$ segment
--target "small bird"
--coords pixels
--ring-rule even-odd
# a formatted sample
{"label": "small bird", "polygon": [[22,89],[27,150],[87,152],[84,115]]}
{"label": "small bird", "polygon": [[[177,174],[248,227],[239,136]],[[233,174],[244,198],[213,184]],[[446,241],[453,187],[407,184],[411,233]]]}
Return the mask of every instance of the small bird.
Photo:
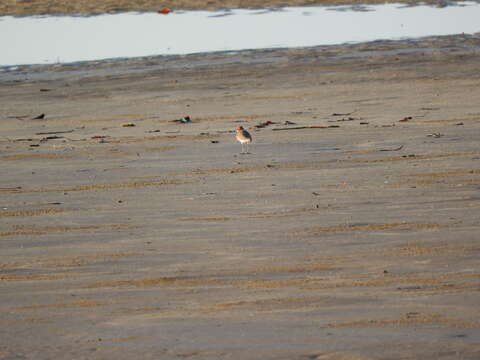
{"label": "small bird", "polygon": [[248,144],[252,142],[252,138],[248,131],[247,131],[241,126],[240,126],[236,128],[236,139],[241,143],[242,147],[242,154],[248,154]]}

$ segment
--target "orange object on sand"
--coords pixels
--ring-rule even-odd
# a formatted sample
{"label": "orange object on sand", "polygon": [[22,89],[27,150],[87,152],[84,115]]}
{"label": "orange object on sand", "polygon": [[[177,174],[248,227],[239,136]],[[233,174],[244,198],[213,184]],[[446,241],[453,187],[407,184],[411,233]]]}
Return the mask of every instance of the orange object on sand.
{"label": "orange object on sand", "polygon": [[164,7],[166,8],[163,8],[157,11],[160,14],[165,14],[165,15],[170,13],[171,11],[171,9]]}

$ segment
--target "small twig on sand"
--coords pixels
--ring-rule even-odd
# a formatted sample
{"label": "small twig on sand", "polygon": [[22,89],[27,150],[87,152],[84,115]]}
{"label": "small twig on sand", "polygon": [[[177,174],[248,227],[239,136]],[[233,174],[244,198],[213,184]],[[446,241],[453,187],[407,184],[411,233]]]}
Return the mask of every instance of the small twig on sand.
{"label": "small twig on sand", "polygon": [[[66,139],[70,141],[84,141],[88,140],[86,138],[74,139],[67,137],[63,137]],[[101,139],[103,138],[98,138]]]}
{"label": "small twig on sand", "polygon": [[349,117],[348,118],[344,118],[335,120],[328,120],[328,122],[344,122],[351,121],[360,120],[363,118],[359,118]]}
{"label": "small twig on sand", "polygon": [[34,134],[37,135],[49,135],[56,134],[71,133],[75,131],[73,130],[67,130],[65,131],[59,131],[45,132],[41,132]]}
{"label": "small twig on sand", "polygon": [[355,110],[349,113],[334,113],[330,116],[348,116],[356,112],[358,110]]}
{"label": "small twig on sand", "polygon": [[21,120],[29,117],[29,115],[19,115],[15,116],[7,116],[7,118],[12,119],[16,119]]}
{"label": "small twig on sand", "polygon": [[32,120],[40,120],[44,119],[46,115],[43,113],[37,116],[32,118]]}
{"label": "small twig on sand", "polygon": [[398,151],[400,150],[405,146],[403,145],[400,146],[396,148],[390,149],[381,149],[378,151]]}
{"label": "small twig on sand", "polygon": [[276,124],[276,122],[273,122],[269,120],[264,122],[263,122],[256,125],[251,126],[249,129],[258,129],[266,127],[273,124]]}
{"label": "small twig on sand", "polygon": [[41,139],[40,138],[40,142],[45,142],[49,140],[62,139],[64,138],[62,136],[58,136],[54,135],[55,136],[48,136]]}
{"label": "small twig on sand", "polygon": [[341,126],[337,125],[324,126],[320,125],[313,125],[309,126],[301,126],[297,127],[281,128],[276,128],[272,129],[273,131],[288,130],[308,129],[321,129],[334,128],[338,128]]}

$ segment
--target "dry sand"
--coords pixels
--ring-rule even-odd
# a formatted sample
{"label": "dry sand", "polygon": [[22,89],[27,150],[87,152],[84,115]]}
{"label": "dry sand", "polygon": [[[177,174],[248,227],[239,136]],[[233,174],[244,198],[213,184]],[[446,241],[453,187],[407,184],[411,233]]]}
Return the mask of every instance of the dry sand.
{"label": "dry sand", "polygon": [[[0,145],[0,359],[321,359],[344,360],[387,359],[480,359],[480,270],[479,266],[480,112],[479,36],[454,36],[413,41],[387,42],[308,49],[246,51],[233,54],[211,54],[67,65],[25,67],[0,74],[0,119],[2,126]],[[239,155],[241,148],[234,138],[234,128],[240,125],[249,128],[254,140],[250,155]],[[171,121],[188,115],[194,121],[186,124]],[[269,121],[275,123],[259,129],[254,126]],[[44,119],[31,119],[43,113]]]}

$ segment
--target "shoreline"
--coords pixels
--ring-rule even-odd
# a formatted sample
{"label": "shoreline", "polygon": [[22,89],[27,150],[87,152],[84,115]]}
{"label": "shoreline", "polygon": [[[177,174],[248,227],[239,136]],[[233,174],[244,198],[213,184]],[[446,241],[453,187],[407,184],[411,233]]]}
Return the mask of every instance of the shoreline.
{"label": "shoreline", "polygon": [[100,1],[86,0],[79,2],[36,0],[25,2],[18,2],[14,0],[7,0],[0,5],[0,16],[29,16],[40,15],[59,16],[68,15],[89,16],[109,13],[132,12],[156,12],[165,7],[173,11],[184,10],[219,10],[244,8],[249,9],[278,8],[289,6],[357,6],[392,3],[418,5],[429,4],[433,6],[443,7],[463,1],[438,1],[432,0],[420,1],[398,0],[393,1],[377,0],[358,1],[354,0],[269,0],[265,1],[259,0],[229,0],[225,1],[219,0],[165,0],[160,3],[154,0],[143,1],[139,0],[130,1],[126,0],[117,1],[107,0]]}
{"label": "shoreline", "polygon": [[[425,33],[412,31],[401,34],[395,33],[382,34],[385,40],[373,40],[379,37],[377,32],[364,36],[362,41],[350,42],[351,37],[343,36],[335,38],[329,37],[317,37],[313,40],[303,42],[302,46],[297,46],[299,41],[283,43],[281,47],[267,47],[276,44],[276,39],[256,44],[250,44],[254,49],[242,48],[245,44],[225,46],[210,46],[204,45],[193,47],[187,42],[187,46],[184,45],[185,41],[179,43],[173,52],[168,48],[151,48],[150,44],[156,40],[148,38],[147,46],[140,47],[141,51],[137,50],[134,57],[130,52],[114,48],[114,51],[103,51],[104,47],[96,43],[88,49],[91,53],[92,48],[98,50],[95,57],[87,52],[75,52],[73,48],[69,48],[69,43],[61,43],[61,51],[55,47],[50,47],[48,43],[36,52],[36,56],[27,56],[23,55],[6,57],[3,61],[12,65],[0,65],[0,73],[8,73],[13,70],[24,71],[35,71],[50,70],[52,67],[61,70],[67,67],[73,68],[89,67],[93,64],[103,66],[102,63],[112,67],[113,64],[150,62],[157,63],[161,61],[170,59],[200,56],[207,58],[212,54],[216,56],[228,56],[232,54],[251,53],[255,51],[261,54],[266,51],[270,52],[283,51],[289,49],[299,49],[312,50],[326,48],[336,51],[336,47],[346,47],[366,43],[388,44],[393,41],[398,46],[405,47],[405,42],[412,43],[435,37],[456,36],[470,36],[475,37],[479,32],[469,35],[473,31],[477,31],[475,27],[468,26],[461,29],[468,34],[438,35],[424,35]],[[432,31],[429,33],[452,33],[458,31],[458,27],[454,26],[445,31]],[[7,25],[7,29],[13,30],[17,26],[15,21],[14,25]],[[52,54],[56,54],[56,63],[52,63],[55,59]],[[7,42],[7,47],[15,45]],[[161,55],[170,51],[171,55]],[[232,50],[218,50],[224,48],[229,48]],[[23,38],[26,43],[31,39]],[[403,22],[396,25],[403,27]],[[150,18],[156,20],[156,15]],[[60,62],[61,57],[66,62]],[[143,37],[141,32],[137,35]],[[23,22],[19,22],[21,28]],[[109,40],[115,41],[115,37]],[[153,53],[159,55],[148,55]],[[96,56],[101,58],[95,60]]]}
{"label": "shoreline", "polygon": [[[353,58],[371,57],[420,52],[433,52],[437,51],[448,52],[462,47],[462,51],[471,52],[480,51],[480,33],[474,34],[462,34],[439,36],[430,36],[412,39],[392,40],[379,40],[375,41],[306,47],[254,49],[195,53],[180,55],[159,55],[140,57],[103,59],[99,60],[73,62],[69,63],[18,65],[0,66],[0,82],[19,81],[25,82],[52,79],[64,79],[76,74],[87,77],[92,76],[125,73],[125,74],[134,73],[141,74],[149,71],[175,69],[184,66],[194,67],[201,66],[215,67],[237,63],[250,64],[265,64],[288,60],[291,56],[298,57],[300,53],[306,56],[313,56],[331,61]],[[26,74],[30,78],[25,78]]]}

